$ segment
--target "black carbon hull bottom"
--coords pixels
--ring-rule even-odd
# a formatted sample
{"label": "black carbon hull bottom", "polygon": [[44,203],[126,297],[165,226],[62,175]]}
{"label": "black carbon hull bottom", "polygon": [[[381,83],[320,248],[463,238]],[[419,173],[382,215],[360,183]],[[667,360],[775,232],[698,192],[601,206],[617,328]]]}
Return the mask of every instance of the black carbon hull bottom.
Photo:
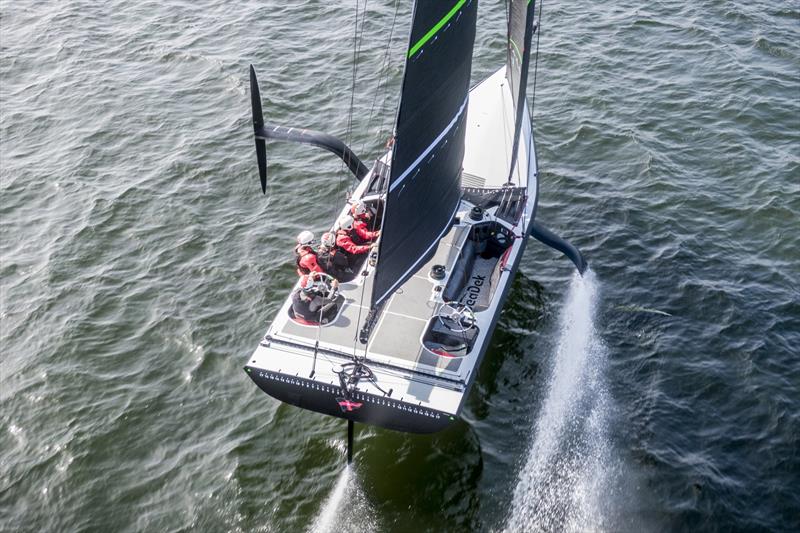
{"label": "black carbon hull bottom", "polygon": [[254,382],[266,393],[278,400],[301,408],[352,421],[410,433],[432,433],[440,431],[449,426],[456,418],[452,415],[388,397],[356,392],[348,399],[344,397],[344,391],[338,386],[321,383],[313,380],[247,366],[245,370]]}

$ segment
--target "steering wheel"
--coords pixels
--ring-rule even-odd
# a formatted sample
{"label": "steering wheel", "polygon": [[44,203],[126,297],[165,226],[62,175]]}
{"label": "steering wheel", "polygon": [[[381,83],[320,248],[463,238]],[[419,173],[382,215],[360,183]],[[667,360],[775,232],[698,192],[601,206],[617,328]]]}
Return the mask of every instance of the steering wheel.
{"label": "steering wheel", "polygon": [[327,299],[335,299],[338,294],[338,281],[332,276],[326,273],[320,272],[316,272],[312,274],[314,280],[315,288],[321,296]]}
{"label": "steering wheel", "polygon": [[458,302],[447,302],[438,310],[437,317],[443,326],[452,332],[457,333],[462,333],[467,331],[474,327],[476,323],[476,317],[471,307],[466,304]]}

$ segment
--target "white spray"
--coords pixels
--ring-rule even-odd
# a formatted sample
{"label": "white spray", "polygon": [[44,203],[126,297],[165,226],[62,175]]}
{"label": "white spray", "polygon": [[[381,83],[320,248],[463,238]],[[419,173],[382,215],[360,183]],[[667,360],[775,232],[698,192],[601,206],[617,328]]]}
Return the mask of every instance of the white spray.
{"label": "white spray", "polygon": [[348,465],[343,469],[338,478],[335,486],[333,492],[329,495],[318,516],[311,528],[309,532],[318,533],[325,533],[333,530],[336,524],[337,516],[341,514],[342,508],[342,503],[346,495],[351,474],[351,467]]}
{"label": "white spray", "polygon": [[341,472],[331,493],[323,505],[316,519],[309,529],[309,533],[352,532],[364,533],[376,530],[373,513],[361,489],[353,465],[347,465]]}
{"label": "white spray", "polygon": [[506,531],[602,531],[610,528],[605,510],[605,499],[609,494],[612,468],[606,429],[608,414],[608,395],[603,385],[603,375],[607,353],[595,330],[594,318],[597,295],[597,282],[593,272],[587,271],[584,277],[574,275],[560,320],[560,331],[547,391],[533,435],[533,440],[524,465],[520,470]]}

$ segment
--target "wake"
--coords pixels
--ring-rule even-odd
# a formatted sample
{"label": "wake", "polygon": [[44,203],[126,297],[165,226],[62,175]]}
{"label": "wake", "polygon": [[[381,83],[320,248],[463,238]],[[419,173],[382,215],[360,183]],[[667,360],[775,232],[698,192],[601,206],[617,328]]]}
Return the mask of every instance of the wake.
{"label": "wake", "polygon": [[604,498],[608,493],[614,465],[610,458],[607,434],[608,402],[602,376],[607,360],[607,352],[596,332],[594,323],[598,283],[590,269],[583,278],[575,272],[560,319],[559,340],[544,402],[533,432],[533,440],[524,464],[519,473],[511,510],[505,529],[510,532],[525,531],[593,531],[610,529]]}
{"label": "wake", "polygon": [[376,530],[373,514],[364,496],[352,465],[348,465],[343,469],[338,478],[333,490],[325,502],[314,522],[309,529],[309,533],[352,532],[367,532]]}

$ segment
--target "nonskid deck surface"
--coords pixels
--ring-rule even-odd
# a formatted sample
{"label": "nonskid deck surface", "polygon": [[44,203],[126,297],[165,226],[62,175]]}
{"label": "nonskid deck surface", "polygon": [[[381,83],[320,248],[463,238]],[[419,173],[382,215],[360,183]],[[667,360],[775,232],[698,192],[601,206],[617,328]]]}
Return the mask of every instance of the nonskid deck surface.
{"label": "nonskid deck surface", "polygon": [[[444,264],[448,272],[452,272],[473,226],[471,222],[461,221],[441,240],[433,257],[386,302],[366,347],[356,339],[369,310],[361,304],[362,286],[356,283],[343,284],[341,290],[344,302],[340,313],[334,321],[324,326],[303,326],[288,317],[289,301],[284,305],[269,331],[267,341],[258,348],[251,363],[254,367],[300,378],[312,378],[316,381],[335,388],[339,382],[334,370],[335,366],[345,364],[353,354],[366,358],[366,362],[377,378],[377,382],[361,381],[356,391],[381,396],[392,389],[399,401],[448,413],[456,414],[483,353],[502,303],[501,296],[513,275],[524,245],[522,241],[513,243],[508,249],[508,266],[500,269],[501,259],[476,258],[469,277],[454,300],[479,299],[481,305],[475,305],[477,336],[472,350],[459,357],[442,356],[423,346],[423,335],[438,319],[436,315],[442,303],[443,282],[438,282],[426,275],[434,264]],[[492,293],[471,290],[470,276],[479,276],[482,281],[481,289]],[[462,202],[459,218],[466,219],[472,204]],[[507,224],[489,215],[481,222]],[[319,347],[319,355],[315,364],[314,347]],[[363,282],[369,283],[372,275],[367,275]],[[433,291],[438,283],[442,291]]]}
{"label": "nonskid deck surface", "polygon": [[[441,241],[433,258],[425,265],[392,296],[384,307],[379,320],[372,333],[368,347],[370,358],[389,359],[402,366],[427,365],[433,368],[458,367],[458,361],[437,361],[437,356],[425,358],[420,341],[428,321],[435,310],[435,305],[430,301],[435,282],[425,274],[433,264],[443,264],[450,270],[455,262],[468,232],[468,226],[455,226]],[[314,344],[318,339],[320,344],[346,354],[363,354],[365,347],[358,342],[358,335],[369,310],[365,305],[369,297],[369,284],[372,278],[359,276],[361,283],[352,282],[340,285],[340,294],[345,298],[341,311],[335,320],[324,326],[303,326],[289,319],[273,332],[277,336],[290,336]]]}

